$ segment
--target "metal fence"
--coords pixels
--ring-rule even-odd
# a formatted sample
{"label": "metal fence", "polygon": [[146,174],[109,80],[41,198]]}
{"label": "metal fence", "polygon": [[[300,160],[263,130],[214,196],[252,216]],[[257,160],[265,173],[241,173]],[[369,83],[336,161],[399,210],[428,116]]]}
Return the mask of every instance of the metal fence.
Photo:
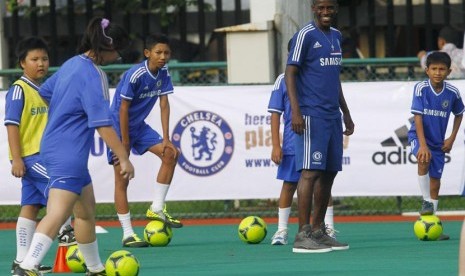
{"label": "metal fence", "polygon": [[[407,80],[420,80],[426,77],[424,70],[421,69],[418,59],[414,57],[408,58],[376,58],[358,59],[352,58],[348,59],[344,59],[344,64],[341,76],[342,81],[391,81],[396,80],[400,81]],[[169,63],[169,68],[172,79],[175,86],[214,85],[227,85],[227,62],[179,62],[173,61]],[[101,67],[108,75],[110,87],[115,87],[120,79],[121,74],[132,66],[131,64],[121,64]],[[0,90],[5,90],[17,79],[22,75],[22,69],[6,69],[0,71],[0,78],[4,77],[4,81],[0,85]],[[51,74],[57,71],[59,67],[51,67],[48,72]]]}
{"label": "metal fence", "polygon": [[[395,81],[420,80],[426,77],[423,69],[421,69],[417,58],[390,58],[386,59],[345,59],[341,77],[343,81]],[[183,218],[241,217],[251,214],[267,217],[277,217],[278,202],[276,198],[268,200],[245,200],[237,201],[233,200],[173,202],[168,203],[171,214]],[[391,215],[419,211],[421,197],[394,197],[342,197],[334,199],[335,215]],[[227,62],[176,63],[172,62],[169,67],[175,86],[184,85],[227,85]],[[440,209],[444,211],[465,211],[465,201],[459,196],[441,196]],[[113,65],[102,68],[108,73],[111,87],[116,86],[122,73],[132,65]],[[97,204],[97,219],[117,219],[113,204]],[[0,221],[15,221],[19,210],[19,206],[0,206]],[[145,212],[150,203],[146,202],[143,203],[131,203],[131,212],[134,218],[142,220],[145,216]],[[0,70],[0,76],[6,79],[5,83],[11,83],[21,75],[22,71],[18,69]],[[292,215],[295,217],[297,208],[294,203]],[[54,73],[58,68],[54,67],[49,72]],[[1,90],[8,89],[4,86]]]}

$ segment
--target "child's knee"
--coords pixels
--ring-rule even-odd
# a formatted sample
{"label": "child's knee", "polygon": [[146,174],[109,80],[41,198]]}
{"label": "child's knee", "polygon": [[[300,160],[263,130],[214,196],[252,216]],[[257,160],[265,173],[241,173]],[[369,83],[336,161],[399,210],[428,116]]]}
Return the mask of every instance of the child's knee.
{"label": "child's knee", "polygon": [[180,153],[178,149],[175,150],[177,151],[174,151],[170,148],[165,148],[164,154],[163,154],[162,158],[162,162],[166,164],[174,165],[177,163],[178,157]]}

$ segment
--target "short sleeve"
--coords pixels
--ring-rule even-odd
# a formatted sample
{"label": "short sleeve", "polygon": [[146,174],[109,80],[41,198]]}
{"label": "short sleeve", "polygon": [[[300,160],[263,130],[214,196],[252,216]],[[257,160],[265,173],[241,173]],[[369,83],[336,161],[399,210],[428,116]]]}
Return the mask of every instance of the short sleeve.
{"label": "short sleeve", "polygon": [[56,82],[57,78],[58,78],[59,72],[57,72],[54,74],[45,81],[41,86],[39,90],[39,93],[40,95],[45,101],[50,102]]}
{"label": "short sleeve", "polygon": [[422,85],[416,84],[414,88],[412,103],[411,108],[411,113],[413,114],[422,115],[423,113],[423,102],[422,100],[423,96]]}
{"label": "short sleeve", "polygon": [[284,74],[281,74],[276,80],[272,90],[268,106],[268,112],[273,113],[279,113],[279,114],[283,113],[285,108],[284,103],[284,93],[286,93],[285,89],[284,88]]}
{"label": "short sleeve", "polygon": [[17,85],[13,85],[9,90],[6,96],[5,110],[5,114],[4,125],[20,125],[22,113],[24,105],[24,92],[21,86]]}
{"label": "short sleeve", "polygon": [[132,77],[133,76],[129,74],[125,74],[125,76],[122,81],[120,89],[118,89],[120,94],[120,97],[126,100],[131,101],[132,101],[135,95],[135,91],[137,91],[137,87],[139,86],[140,78],[134,78],[133,82],[131,82]]}
{"label": "short sleeve", "polygon": [[174,89],[172,82],[171,77],[167,68],[166,69],[162,69],[164,73],[163,80],[162,79],[163,84],[160,95],[165,95],[173,93]]}
{"label": "short sleeve", "polygon": [[93,80],[88,81],[86,89],[81,90],[82,95],[81,99],[83,108],[88,117],[88,127],[93,128],[112,125],[112,121],[110,116],[109,105],[109,98],[108,85],[107,80],[103,72],[100,72],[100,76],[97,80],[91,81]]}
{"label": "short sleeve", "polygon": [[291,45],[291,49],[288,56],[287,65],[295,65],[300,67],[302,65],[306,58],[310,43],[311,38],[305,30],[305,28],[295,34],[292,39]]}
{"label": "short sleeve", "polygon": [[461,99],[460,94],[458,94],[455,101],[453,106],[452,111],[454,115],[459,115],[464,113],[465,109],[462,98]]}

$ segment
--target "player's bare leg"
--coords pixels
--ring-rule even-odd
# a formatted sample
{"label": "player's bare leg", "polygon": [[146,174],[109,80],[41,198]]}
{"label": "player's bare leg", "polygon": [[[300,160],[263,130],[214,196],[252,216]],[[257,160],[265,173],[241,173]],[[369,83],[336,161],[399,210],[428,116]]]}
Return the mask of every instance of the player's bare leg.
{"label": "player's bare leg", "polygon": [[324,222],[324,219],[329,200],[331,196],[331,190],[333,182],[337,172],[330,172],[324,171],[319,178],[315,184],[314,191],[314,208],[313,225],[311,235],[312,239],[319,244],[329,246],[333,250],[344,250],[349,249],[349,245],[346,243],[342,243],[333,238],[329,236],[326,230],[326,226]]}
{"label": "player's bare leg", "polygon": [[40,262],[42,261],[52,244],[54,239],[58,233],[61,226],[71,214],[74,204],[78,198],[78,194],[65,190],[53,188],[49,190],[49,196],[47,204],[47,210],[46,214],[38,225],[35,233],[32,239],[30,247],[23,261],[20,265],[20,269],[28,270],[32,270],[39,266]]}
{"label": "player's bare leg", "polygon": [[313,228],[316,229],[322,225],[324,225],[324,219],[329,200],[331,196],[331,191],[333,182],[335,177],[337,173],[327,172],[323,172],[316,182],[314,186],[314,201],[313,224]]}
{"label": "player's bare leg", "polygon": [[302,226],[310,224],[310,218],[312,209],[313,197],[314,184],[320,176],[317,171],[303,170],[301,172],[301,176],[299,180],[297,189],[298,199],[298,212],[299,228],[299,232],[302,231]]}
{"label": "player's bare leg", "polygon": [[297,183],[284,181],[282,186],[278,206],[279,204],[278,215],[278,228],[276,232],[273,236],[271,242],[272,245],[284,245],[288,243],[288,223],[291,210],[291,206],[293,201],[293,197],[297,188]]}
{"label": "player's bare leg", "polygon": [[104,267],[99,255],[97,239],[95,228],[95,205],[96,203],[92,184],[91,184],[84,187],[78,199],[75,204],[73,209],[75,220],[76,239],[78,243],[79,250],[82,252],[88,271],[103,271]]}
{"label": "player's bare leg", "polygon": [[333,199],[331,195],[330,197],[326,211],[324,220],[326,227],[326,231],[329,236],[333,238],[336,238],[336,235],[337,231],[335,230],[334,223],[334,208]]}
{"label": "player's bare leg", "polygon": [[129,180],[124,178],[120,173],[121,167],[117,161],[114,165],[115,188],[114,199],[118,218],[122,227],[123,232],[123,236],[122,243],[123,247],[146,247],[149,245],[139,237],[134,231],[132,226],[131,217],[128,198],[127,194],[127,190],[129,185]]}
{"label": "player's bare leg", "polygon": [[[431,201],[433,205],[434,214],[435,213],[436,213],[438,209],[439,196],[439,192],[441,184],[441,183],[440,179],[432,177],[430,177],[430,189]],[[450,236],[446,234],[442,233],[438,239],[439,240],[449,240],[450,238]]]}
{"label": "player's bare leg", "polygon": [[157,155],[161,159],[162,163],[159,170],[157,177],[157,182],[167,185],[170,185],[173,177],[179,154],[179,152],[173,152],[170,148],[166,148],[163,150],[162,144],[157,144],[149,149],[149,151]]}
{"label": "player's bare leg", "polygon": [[434,208],[433,204],[431,200],[431,183],[430,178],[428,173],[430,162],[428,161],[424,161],[422,162],[418,162],[418,179],[421,193],[423,198],[422,205],[420,212],[419,211],[420,215],[430,215],[434,213]]}
{"label": "player's bare leg", "polygon": [[169,147],[164,147],[162,142],[150,148],[149,150],[160,158],[162,162],[157,177],[157,183],[155,183],[155,192],[154,199],[151,206],[147,211],[146,216],[150,219],[164,221],[174,228],[179,228],[183,226],[179,220],[171,216],[167,211],[165,203],[166,196],[170,186],[176,166],[179,154],[178,150],[174,151]]}
{"label": "player's bare leg", "polygon": [[458,272],[459,270],[459,276],[465,276],[465,219],[462,225],[460,240],[459,249],[459,259],[458,264],[459,262],[459,267]]}
{"label": "player's bare leg", "polygon": [[115,182],[115,192],[114,197],[115,203],[115,207],[118,214],[125,214],[129,212],[129,205],[127,195],[127,189],[129,184],[129,180],[124,178],[120,173],[121,169],[119,163],[113,166],[114,170]]}

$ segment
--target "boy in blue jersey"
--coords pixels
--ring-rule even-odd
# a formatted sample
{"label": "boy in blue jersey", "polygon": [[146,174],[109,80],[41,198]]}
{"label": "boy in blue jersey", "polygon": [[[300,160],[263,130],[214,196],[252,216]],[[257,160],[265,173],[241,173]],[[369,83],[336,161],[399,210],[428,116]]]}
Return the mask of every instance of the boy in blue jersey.
{"label": "boy in blue jersey", "polygon": [[109,99],[108,82],[105,74],[98,66],[114,62],[120,57],[119,52],[129,45],[128,35],[122,28],[103,18],[94,18],[89,23],[78,50],[79,54],[67,60],[54,75],[47,79],[40,89],[40,95],[49,102],[49,118],[41,142],[41,156],[50,178],[47,188],[49,194],[46,214],[38,225],[25,259],[15,271],[14,275],[21,276],[42,275],[35,269],[48,251],[62,223],[73,213],[77,244],[86,264],[88,276],[106,276],[105,268],[100,259],[95,229],[95,199],[91,177],[88,168],[88,160],[91,147],[94,142],[94,133],[96,129],[102,138],[118,157],[122,176],[129,178],[134,177],[134,169],[123,146],[112,127],[111,114],[109,110]]}
{"label": "boy in blue jersey", "polygon": [[[459,130],[465,108],[458,89],[454,85],[444,81],[450,73],[451,59],[447,53],[443,52],[432,52],[427,56],[426,63],[426,73],[429,79],[416,84],[414,90],[411,111],[414,116],[414,120],[408,134],[410,144],[412,153],[417,157],[418,167],[418,180],[423,199],[420,215],[432,215],[437,211],[438,207],[439,191],[441,183],[440,179],[442,175],[445,163],[445,154],[450,152]],[[451,113],[455,115],[451,135],[445,140],[445,136],[449,119]],[[450,239],[448,235],[442,234],[438,240],[445,240]]]}
{"label": "boy in blue jersey", "polygon": [[[162,162],[155,185],[155,193],[153,201],[146,213],[148,219],[163,221],[175,228],[182,227],[182,223],[168,214],[165,204],[165,199],[173,177],[178,155],[178,151],[169,139],[169,118],[170,110],[168,95],[173,93],[173,87],[166,63],[169,61],[171,53],[168,37],[161,35],[150,35],[145,39],[144,52],[145,60],[129,69],[123,76],[117,87],[111,107],[113,126],[116,130],[129,155],[131,149],[140,155],[148,151],[159,157]],[[123,229],[123,236],[122,243],[124,247],[145,247],[149,245],[135,234],[132,227],[127,192],[129,180],[122,178],[119,174],[119,163],[112,152],[108,150],[108,162],[114,166],[115,174],[115,204],[118,217]],[[145,119],[152,110],[158,99],[160,103],[160,117],[162,128],[162,135],[145,123]]]}
{"label": "boy in blue jersey", "polygon": [[[342,91],[340,75],[342,56],[340,43],[342,36],[339,31],[330,27],[337,13],[337,0],[313,0],[312,5],[314,20],[305,26],[294,35],[291,49],[286,68],[285,77],[289,99],[291,106],[292,128],[295,133],[294,139],[296,158],[296,169],[301,172],[297,190],[298,196],[299,230],[294,241],[293,252],[298,253],[321,253],[336,250],[344,250],[349,248],[348,244],[342,243],[331,237],[327,233],[324,219],[331,194],[333,182],[338,172],[342,170],[343,134],[350,135],[354,132],[354,125]],[[310,217],[314,199],[314,211],[312,217],[313,227],[310,223]],[[346,129],[343,133],[341,111]]]}
{"label": "boy in blue jersey", "polygon": [[[16,47],[16,54],[20,66],[23,70],[23,75],[11,87],[6,95],[5,118],[4,123],[7,129],[9,145],[9,153],[11,164],[11,172],[13,176],[20,178],[22,183],[21,200],[21,207],[16,226],[16,241],[17,253],[11,269],[11,274],[23,260],[30,246],[35,229],[37,216],[41,208],[46,206],[47,200],[46,188],[49,178],[39,156],[40,142],[47,120],[48,107],[46,102],[41,98],[38,91],[41,81],[47,74],[49,65],[48,48],[46,44],[42,39],[35,37],[31,37],[21,40]],[[60,244],[67,245],[75,243],[73,230],[71,226],[71,219],[69,218],[61,228],[58,238]],[[46,273],[51,271],[51,267],[40,265],[39,271]]]}
{"label": "boy in blue jersey", "polygon": [[[278,220],[278,228],[271,241],[271,245],[286,245],[288,242],[288,224],[293,198],[297,187],[297,183],[300,177],[300,173],[296,171],[294,148],[294,133],[291,127],[291,110],[284,78],[284,74],[280,74],[275,81],[268,106],[268,110],[271,114],[272,151],[271,156],[272,161],[278,165],[277,179],[283,180],[283,183],[279,199]],[[325,216],[325,222],[328,226],[327,231],[330,235],[335,236],[333,214],[332,199]],[[280,140],[280,127],[281,115],[283,115],[284,123],[284,129],[282,145]],[[292,40],[288,41],[288,52],[290,49]]]}

